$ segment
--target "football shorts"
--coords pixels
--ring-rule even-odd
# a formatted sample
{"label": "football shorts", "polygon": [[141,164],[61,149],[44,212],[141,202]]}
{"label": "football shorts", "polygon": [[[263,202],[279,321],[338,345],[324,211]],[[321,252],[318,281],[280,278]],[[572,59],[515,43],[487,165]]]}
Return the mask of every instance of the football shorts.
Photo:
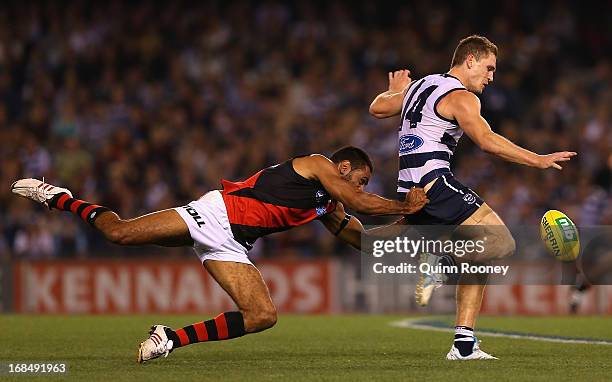
{"label": "football shorts", "polygon": [[202,263],[207,260],[228,261],[241,263],[252,264],[247,255],[247,249],[234,239],[228,217],[226,207],[219,189],[207,193],[197,200],[191,202],[185,206],[175,208],[187,225],[191,236],[194,242],[194,250]]}
{"label": "football shorts", "polygon": [[[472,190],[458,181],[449,173],[439,177],[430,189],[426,192],[429,201],[422,210],[414,214],[404,216],[408,223],[414,225],[459,225],[474,213],[485,202]],[[406,195],[405,193],[398,193],[399,200],[404,200]]]}

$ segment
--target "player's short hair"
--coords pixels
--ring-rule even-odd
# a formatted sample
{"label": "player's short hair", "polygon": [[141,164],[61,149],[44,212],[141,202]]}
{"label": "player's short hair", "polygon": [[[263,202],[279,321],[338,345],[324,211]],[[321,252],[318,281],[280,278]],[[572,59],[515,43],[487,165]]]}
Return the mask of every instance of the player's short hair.
{"label": "player's short hair", "polygon": [[498,47],[485,37],[477,35],[471,35],[461,40],[455,49],[452,60],[451,67],[454,67],[463,64],[469,55],[472,54],[478,61],[479,59],[490,54],[498,55]]}
{"label": "player's short hair", "polygon": [[368,166],[371,172],[375,171],[374,170],[372,163],[367,153],[361,149],[353,146],[347,146],[338,150],[332,154],[331,159],[333,162],[337,164],[345,160],[349,161],[353,169],[360,169]]}

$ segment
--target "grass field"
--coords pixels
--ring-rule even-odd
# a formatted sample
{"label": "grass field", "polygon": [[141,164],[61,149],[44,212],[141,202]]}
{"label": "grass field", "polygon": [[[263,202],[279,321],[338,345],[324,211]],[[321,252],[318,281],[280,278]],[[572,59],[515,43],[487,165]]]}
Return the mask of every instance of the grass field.
{"label": "grass field", "polygon": [[[164,323],[176,327],[203,319],[195,316],[34,316],[0,315],[0,362],[33,360],[38,361],[66,361],[70,367],[70,373],[52,380],[107,381],[132,381],[249,380],[303,381],[308,380],[347,381],[370,380],[382,381],[441,380],[445,378],[461,381],[535,381],[612,381],[612,346],[584,344],[563,344],[517,339],[481,337],[483,349],[499,357],[498,361],[452,362],[443,359],[451,344],[451,334],[394,327],[389,323],[407,318],[402,316],[360,315],[334,316],[281,316],[276,327],[265,332],[230,341],[199,344],[176,350],[166,359],[155,360],[145,365],[136,364],[137,345],[146,335],[151,323]],[[480,328],[548,335],[612,340],[612,318],[604,317],[505,318],[485,317],[480,322]],[[0,376],[0,380],[42,380],[42,377],[12,377]],[[449,317],[435,317],[439,321],[451,322]]]}

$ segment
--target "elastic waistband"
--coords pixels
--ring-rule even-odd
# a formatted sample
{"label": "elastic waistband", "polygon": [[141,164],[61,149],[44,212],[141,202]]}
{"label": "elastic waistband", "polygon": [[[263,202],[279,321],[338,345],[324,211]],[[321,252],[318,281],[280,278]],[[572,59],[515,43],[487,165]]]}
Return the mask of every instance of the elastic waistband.
{"label": "elastic waistband", "polygon": [[[423,176],[419,182],[406,181],[398,180],[398,187],[403,187],[401,188],[409,189],[413,187],[423,187],[433,180],[443,175],[448,175],[453,176],[452,172],[446,168],[438,168],[440,169],[435,169],[429,172]],[[398,192],[398,196],[401,192]],[[405,191],[403,194],[405,195]]]}

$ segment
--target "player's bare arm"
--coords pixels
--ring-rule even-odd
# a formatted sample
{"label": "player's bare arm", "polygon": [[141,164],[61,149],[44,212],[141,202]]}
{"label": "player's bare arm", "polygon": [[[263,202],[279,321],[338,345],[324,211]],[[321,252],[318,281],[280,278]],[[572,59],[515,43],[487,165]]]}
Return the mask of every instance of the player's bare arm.
{"label": "player's bare arm", "polygon": [[340,201],[333,212],[326,215],[322,216],[320,220],[329,231],[343,241],[355,248],[361,251],[361,235],[365,232],[362,224],[357,218],[347,214],[344,209],[344,207]]}
{"label": "player's bare arm", "polygon": [[[401,215],[412,214],[420,210],[426,204],[427,199],[424,193],[418,198],[408,201],[399,201],[387,199],[375,194],[369,193],[362,190],[369,180],[369,170],[354,170],[364,172],[362,177],[357,173],[352,175],[357,177],[356,181],[358,185],[353,184],[342,177],[337,166],[330,160],[321,154],[314,154],[310,156],[294,159],[293,166],[298,173],[308,179],[319,181],[331,196],[351,209],[357,212],[370,215]],[[348,174],[351,170],[349,161],[343,161],[339,166],[349,166],[344,171]]]}
{"label": "player's bare arm", "polygon": [[551,167],[559,170],[563,169],[558,162],[568,161],[578,153],[566,151],[553,153],[545,155],[540,155],[516,145],[506,138],[492,131],[488,123],[481,115],[481,107],[479,99],[472,93],[466,90],[461,90],[450,93],[442,99],[437,108],[438,113],[447,118],[457,120],[458,124],[472,140],[476,144],[484,151],[500,157],[508,161],[543,169]]}
{"label": "player's bare arm", "polygon": [[[331,213],[323,216],[319,219],[329,231],[340,239],[358,250],[362,250],[361,243],[362,235],[366,235],[392,237],[399,235],[404,231],[407,224],[404,217],[390,224],[370,229],[366,231],[358,218],[347,214],[342,203],[338,202],[336,209]],[[414,189],[414,193],[409,193],[414,199],[422,197],[424,193],[422,189]]]}
{"label": "player's bare arm", "polygon": [[388,90],[378,95],[371,104],[369,110],[371,115],[377,118],[385,118],[397,115],[401,112],[404,96],[411,82],[410,74],[410,70],[401,70],[388,73],[389,82],[389,86]]}

